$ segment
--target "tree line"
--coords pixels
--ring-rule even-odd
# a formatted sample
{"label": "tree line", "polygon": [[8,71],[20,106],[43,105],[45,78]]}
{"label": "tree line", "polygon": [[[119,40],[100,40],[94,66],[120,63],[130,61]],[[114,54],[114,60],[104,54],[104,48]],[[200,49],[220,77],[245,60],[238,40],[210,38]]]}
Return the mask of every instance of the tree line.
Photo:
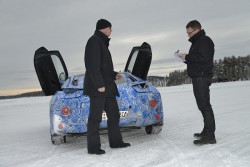
{"label": "tree line", "polygon": [[[214,63],[213,73],[213,77],[212,79],[213,83],[218,82],[239,81],[246,80],[250,80],[250,55],[248,55],[244,57],[239,56],[236,58],[235,56],[227,57],[222,58],[224,59],[215,60]],[[186,69],[184,70],[176,70],[170,73],[169,76],[163,77],[148,77],[148,81],[155,86],[159,87],[170,86],[185,84],[187,84],[191,83],[191,79],[189,78],[187,74],[187,70]]]}

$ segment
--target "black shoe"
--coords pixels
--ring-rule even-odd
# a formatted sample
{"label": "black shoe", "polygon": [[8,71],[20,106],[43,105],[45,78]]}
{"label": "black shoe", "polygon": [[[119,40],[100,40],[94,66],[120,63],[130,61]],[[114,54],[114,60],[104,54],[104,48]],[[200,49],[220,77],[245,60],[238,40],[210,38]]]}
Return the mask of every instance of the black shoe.
{"label": "black shoe", "polygon": [[206,134],[202,132],[200,133],[194,133],[194,137],[206,137]]}
{"label": "black shoe", "polygon": [[123,148],[131,146],[130,143],[123,143],[125,142],[122,143],[118,145],[110,145],[111,148]]}
{"label": "black shoe", "polygon": [[201,139],[197,140],[195,140],[192,142],[196,145],[213,144],[217,143],[216,142],[216,141],[215,137],[209,137],[205,136],[207,137],[201,137]]}
{"label": "black shoe", "polygon": [[96,151],[88,151],[89,154],[94,154],[98,155],[105,154],[105,151],[101,149],[100,149]]}

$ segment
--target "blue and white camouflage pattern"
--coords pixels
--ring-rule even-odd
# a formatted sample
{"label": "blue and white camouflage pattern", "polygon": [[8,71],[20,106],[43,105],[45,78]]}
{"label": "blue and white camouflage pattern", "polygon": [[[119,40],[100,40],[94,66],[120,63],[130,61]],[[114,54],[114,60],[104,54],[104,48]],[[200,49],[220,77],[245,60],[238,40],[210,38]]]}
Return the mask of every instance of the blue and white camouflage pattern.
{"label": "blue and white camouflage pattern", "polygon": [[[158,90],[153,86],[146,81],[134,76],[130,73],[125,72],[121,74],[122,79],[116,82],[120,96],[117,99],[118,104],[121,116],[120,121],[120,127],[143,127],[151,125],[163,125],[163,110],[162,105],[161,96]],[[64,83],[62,87],[62,91],[57,91],[51,99],[50,104],[50,130],[52,136],[57,135],[64,135],[70,133],[83,133],[87,132],[87,126],[89,111],[89,97],[83,94],[83,87],[84,75],[70,76]],[[107,118],[104,111],[102,121],[100,125],[100,129],[104,129],[107,128]],[[142,84],[147,86],[141,86]]]}

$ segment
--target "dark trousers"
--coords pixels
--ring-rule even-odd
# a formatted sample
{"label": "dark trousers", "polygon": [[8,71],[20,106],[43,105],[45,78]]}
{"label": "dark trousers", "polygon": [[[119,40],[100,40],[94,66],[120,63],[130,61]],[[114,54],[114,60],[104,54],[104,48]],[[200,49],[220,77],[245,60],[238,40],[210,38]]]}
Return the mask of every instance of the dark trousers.
{"label": "dark trousers", "polygon": [[88,120],[87,131],[87,139],[88,151],[92,151],[93,152],[99,150],[101,147],[101,145],[99,133],[99,127],[102,120],[102,115],[103,111],[105,111],[107,115],[108,120],[107,121],[108,134],[109,140],[109,144],[113,146],[114,146],[118,145],[122,143],[122,137],[119,126],[120,115],[118,105],[116,99],[116,97],[91,97],[90,95],[90,111]]}
{"label": "dark trousers", "polygon": [[210,91],[209,87],[211,84],[211,77],[198,77],[196,78],[192,78],[193,90],[197,105],[202,114],[204,121],[204,129],[203,127],[202,133],[206,134],[207,136],[214,137],[215,129],[215,120],[213,111],[212,107],[210,103]]}

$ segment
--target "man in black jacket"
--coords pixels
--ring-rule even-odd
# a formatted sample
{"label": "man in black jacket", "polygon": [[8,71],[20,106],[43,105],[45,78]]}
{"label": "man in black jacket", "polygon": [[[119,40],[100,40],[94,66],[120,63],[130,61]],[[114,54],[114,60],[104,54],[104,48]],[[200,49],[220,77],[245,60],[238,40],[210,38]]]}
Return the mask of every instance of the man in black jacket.
{"label": "man in black jacket", "polygon": [[124,143],[122,137],[119,126],[120,115],[118,105],[116,100],[116,96],[120,96],[118,90],[114,80],[121,79],[121,77],[118,73],[114,71],[113,64],[110,52],[108,48],[110,38],[108,38],[111,34],[112,30],[111,28],[112,26],[110,22],[104,19],[99,19],[96,25],[96,30],[93,36],[90,37],[86,45],[85,52],[85,63],[86,71],[84,81],[84,94],[89,96],[90,100],[90,111],[88,120],[87,131],[88,154],[95,154],[99,155],[105,153],[105,151],[101,149],[101,145],[99,133],[99,127],[102,120],[102,114],[105,110],[108,118],[107,122],[109,142],[111,148],[121,148],[126,147],[131,145],[128,143]]}
{"label": "man in black jacket", "polygon": [[203,144],[216,144],[215,133],[215,121],[212,107],[210,103],[210,91],[209,86],[211,85],[213,65],[214,53],[214,44],[212,40],[207,36],[206,37],[205,31],[201,28],[201,24],[196,20],[194,20],[189,22],[186,26],[186,31],[188,35],[189,40],[192,44],[190,48],[189,53],[180,54],[180,56],[184,61],[187,65],[187,69],[188,75],[192,78],[193,90],[197,105],[203,116],[204,120],[204,127],[201,133],[195,133],[194,136],[200,138],[199,140],[194,140],[194,144],[200,145]]}

